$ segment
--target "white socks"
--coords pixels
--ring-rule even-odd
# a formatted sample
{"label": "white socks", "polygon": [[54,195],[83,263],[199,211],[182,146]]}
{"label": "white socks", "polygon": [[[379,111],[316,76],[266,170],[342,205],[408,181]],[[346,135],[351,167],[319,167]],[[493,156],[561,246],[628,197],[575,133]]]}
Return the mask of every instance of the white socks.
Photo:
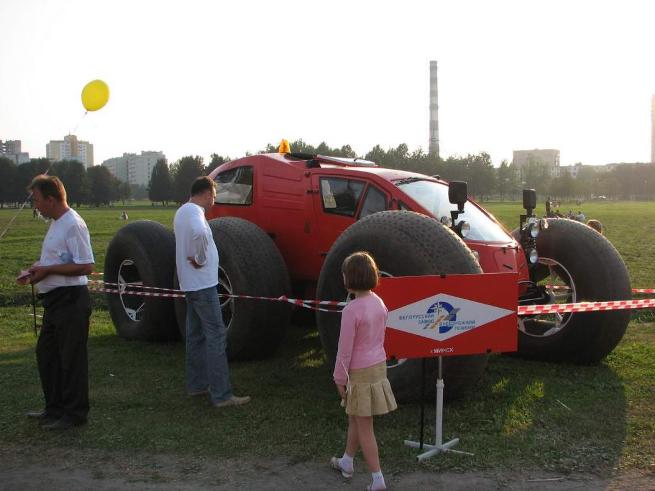
{"label": "white socks", "polygon": [[[386,490],[386,486],[382,471],[381,470],[376,472],[371,473],[372,478],[372,482],[370,486],[371,491],[375,491]],[[344,452],[343,456],[339,460],[339,465],[341,469],[351,474],[354,470],[353,463],[353,457]]]}
{"label": "white socks", "polygon": [[372,477],[372,483],[370,487],[371,491],[375,491],[386,490],[386,486],[383,475],[381,470],[376,472],[371,473]]}
{"label": "white socks", "polygon": [[349,473],[353,472],[353,457],[344,452],[344,453],[341,459],[339,459],[339,464],[342,469]]}

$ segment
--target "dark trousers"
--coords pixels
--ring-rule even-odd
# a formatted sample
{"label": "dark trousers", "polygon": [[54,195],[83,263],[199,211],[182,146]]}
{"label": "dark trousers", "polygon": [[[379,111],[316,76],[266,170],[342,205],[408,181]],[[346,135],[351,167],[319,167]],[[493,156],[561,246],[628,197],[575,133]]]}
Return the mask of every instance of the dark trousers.
{"label": "dark trousers", "polygon": [[66,417],[76,423],[82,423],[86,421],[89,409],[88,388],[88,366],[87,345],[91,304],[87,286],[74,286],[57,288],[41,296],[44,309],[43,324],[36,348],[37,362],[45,400],[45,411],[55,417]]}

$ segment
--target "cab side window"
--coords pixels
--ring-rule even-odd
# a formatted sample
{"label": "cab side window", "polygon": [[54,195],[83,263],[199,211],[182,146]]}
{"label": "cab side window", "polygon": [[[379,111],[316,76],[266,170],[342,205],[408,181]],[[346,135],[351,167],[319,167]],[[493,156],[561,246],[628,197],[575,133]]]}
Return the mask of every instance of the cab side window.
{"label": "cab side window", "polygon": [[252,205],[253,177],[252,167],[245,166],[239,167],[223,172],[216,176],[215,180],[216,184],[216,196],[215,203],[220,204],[243,205]]}
{"label": "cab side window", "polygon": [[340,178],[327,178],[325,177],[320,179],[320,189],[323,208],[326,213],[329,213],[354,217],[356,209],[364,187],[363,183],[359,181]]}
{"label": "cab side window", "polygon": [[387,203],[385,194],[373,186],[369,184],[362,207],[359,218],[363,218],[367,216],[387,209]]}

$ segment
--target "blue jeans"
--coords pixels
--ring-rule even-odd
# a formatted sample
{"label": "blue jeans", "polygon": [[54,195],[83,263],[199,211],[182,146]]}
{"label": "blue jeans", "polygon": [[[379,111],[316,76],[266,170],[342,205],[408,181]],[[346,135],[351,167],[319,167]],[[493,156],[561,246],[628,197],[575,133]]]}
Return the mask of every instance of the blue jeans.
{"label": "blue jeans", "polygon": [[227,331],[223,321],[216,286],[201,290],[192,292],[185,292],[187,308],[186,327],[186,378],[187,388],[190,393],[205,391],[208,387],[212,403],[217,403],[230,399],[233,395],[229,377],[227,357],[226,353]]}

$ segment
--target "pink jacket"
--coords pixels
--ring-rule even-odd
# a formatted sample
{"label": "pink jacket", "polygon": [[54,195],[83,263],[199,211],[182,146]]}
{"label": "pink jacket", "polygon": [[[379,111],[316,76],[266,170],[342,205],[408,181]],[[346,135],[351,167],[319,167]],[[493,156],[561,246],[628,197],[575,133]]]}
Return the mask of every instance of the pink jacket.
{"label": "pink jacket", "polygon": [[386,360],[386,354],[384,348],[384,338],[388,311],[382,300],[372,291],[370,294],[359,297],[349,302],[342,312],[339,342],[333,377],[336,384],[347,385],[347,370],[366,368]]}

